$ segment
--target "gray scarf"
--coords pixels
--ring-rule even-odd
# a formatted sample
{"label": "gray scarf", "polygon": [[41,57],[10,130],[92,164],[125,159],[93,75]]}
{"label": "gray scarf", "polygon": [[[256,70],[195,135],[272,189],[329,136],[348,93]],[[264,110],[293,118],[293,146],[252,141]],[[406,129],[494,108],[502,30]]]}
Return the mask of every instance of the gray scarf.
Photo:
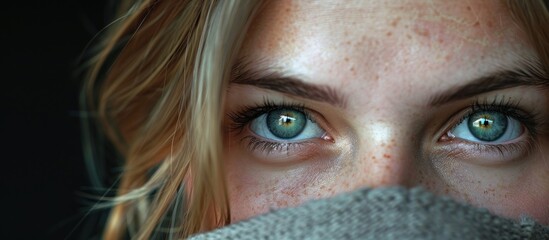
{"label": "gray scarf", "polygon": [[193,236],[191,239],[496,239],[500,240],[513,239],[549,239],[549,227],[543,226],[526,217],[516,221],[496,216],[483,209],[479,209],[465,204],[459,203],[447,197],[438,197],[421,188],[407,189],[394,187],[392,188],[364,189],[327,199],[311,201],[298,207],[278,210],[210,232]]}

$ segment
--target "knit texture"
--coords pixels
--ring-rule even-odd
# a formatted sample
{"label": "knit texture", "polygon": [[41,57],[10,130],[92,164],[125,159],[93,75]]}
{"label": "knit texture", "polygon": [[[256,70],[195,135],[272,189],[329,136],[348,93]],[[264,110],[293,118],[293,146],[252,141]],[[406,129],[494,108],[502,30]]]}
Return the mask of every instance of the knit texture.
{"label": "knit texture", "polygon": [[523,218],[517,221],[495,216],[486,210],[459,203],[447,197],[438,197],[421,188],[408,189],[395,187],[392,188],[364,189],[330,198],[312,201],[295,208],[282,209],[206,233],[193,236],[193,240],[208,239],[375,239],[495,239],[501,240],[520,239],[549,239],[549,228],[541,225],[529,218]]}

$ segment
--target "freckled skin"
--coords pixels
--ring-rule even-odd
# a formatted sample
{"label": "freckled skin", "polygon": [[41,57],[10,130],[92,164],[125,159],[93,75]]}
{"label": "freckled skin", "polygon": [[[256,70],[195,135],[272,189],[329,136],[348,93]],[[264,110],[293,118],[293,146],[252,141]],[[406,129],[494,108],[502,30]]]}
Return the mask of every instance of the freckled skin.
{"label": "freckled skin", "polygon": [[[435,151],[440,132],[434,123],[446,121],[463,107],[434,108],[427,106],[431,96],[442,91],[458,86],[491,70],[514,65],[520,56],[531,56],[535,54],[522,32],[512,21],[507,9],[498,1],[348,1],[336,4],[331,1],[300,1],[278,0],[269,2],[253,21],[245,39],[240,55],[302,78],[305,82],[330,86],[341,91],[346,97],[347,107],[343,110],[311,104],[313,110],[320,112],[338,133],[332,133],[333,142],[325,145],[335,149],[312,159],[284,165],[262,163],[243,146],[237,137],[226,137],[224,152],[232,220],[234,222],[267,212],[271,209],[295,206],[308,200],[328,197],[360,188],[399,185],[410,187],[420,185],[438,194],[451,196],[458,200],[489,209],[499,215],[516,217],[527,214],[546,224],[549,220],[549,166],[543,159],[545,149],[526,156],[525,160],[499,167],[489,167],[457,160],[456,154]],[[253,105],[257,102],[244,102],[243,96],[260,100],[267,93],[230,89],[226,108],[232,109],[241,104]],[[549,141],[544,139],[539,146],[547,146]],[[519,92],[510,90],[508,94],[523,95]]]}

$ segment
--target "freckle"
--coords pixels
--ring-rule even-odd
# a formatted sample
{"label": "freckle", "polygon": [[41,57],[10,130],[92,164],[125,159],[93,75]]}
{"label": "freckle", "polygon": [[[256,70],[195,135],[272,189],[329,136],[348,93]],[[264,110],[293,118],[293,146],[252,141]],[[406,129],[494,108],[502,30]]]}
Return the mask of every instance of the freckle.
{"label": "freckle", "polygon": [[374,156],[372,156],[372,159],[375,160],[377,158]]}
{"label": "freckle", "polygon": [[400,20],[400,18],[395,18],[390,24],[392,25],[390,26],[396,27],[398,24]]}
{"label": "freckle", "polygon": [[391,155],[387,154],[384,154],[383,157],[386,158],[391,158]]}
{"label": "freckle", "polygon": [[379,78],[379,75],[376,75],[375,78],[375,80],[379,80],[380,76]]}
{"label": "freckle", "polygon": [[391,36],[392,34],[392,32],[390,31],[386,33],[386,36]]}
{"label": "freckle", "polygon": [[349,40],[350,41],[346,41],[345,44],[350,45],[351,45],[351,41]]}
{"label": "freckle", "polygon": [[472,25],[475,27],[479,27],[480,25],[481,24],[477,21]]}
{"label": "freckle", "polygon": [[345,62],[348,62],[349,60],[348,56],[347,58],[346,56],[344,59]]}
{"label": "freckle", "polygon": [[465,8],[469,11],[471,11],[471,8],[472,7],[468,6]]}
{"label": "freckle", "polygon": [[406,33],[406,37],[409,39],[413,38],[410,36],[412,35],[407,34]]}
{"label": "freckle", "polygon": [[428,29],[424,28],[425,29],[416,29],[414,30],[417,34],[421,36],[428,37],[430,36],[430,33]]}

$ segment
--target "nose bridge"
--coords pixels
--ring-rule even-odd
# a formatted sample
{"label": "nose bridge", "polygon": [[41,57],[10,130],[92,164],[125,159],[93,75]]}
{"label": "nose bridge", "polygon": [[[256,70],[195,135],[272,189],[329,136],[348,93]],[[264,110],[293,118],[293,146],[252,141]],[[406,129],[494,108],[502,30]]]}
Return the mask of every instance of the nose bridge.
{"label": "nose bridge", "polygon": [[407,151],[411,143],[408,136],[405,136],[406,132],[405,126],[397,121],[375,121],[365,125],[359,134],[360,138],[359,152],[357,156],[360,165],[357,169],[363,177],[362,185],[371,187],[399,185],[408,186],[412,185],[412,179],[414,168],[414,154]]}

